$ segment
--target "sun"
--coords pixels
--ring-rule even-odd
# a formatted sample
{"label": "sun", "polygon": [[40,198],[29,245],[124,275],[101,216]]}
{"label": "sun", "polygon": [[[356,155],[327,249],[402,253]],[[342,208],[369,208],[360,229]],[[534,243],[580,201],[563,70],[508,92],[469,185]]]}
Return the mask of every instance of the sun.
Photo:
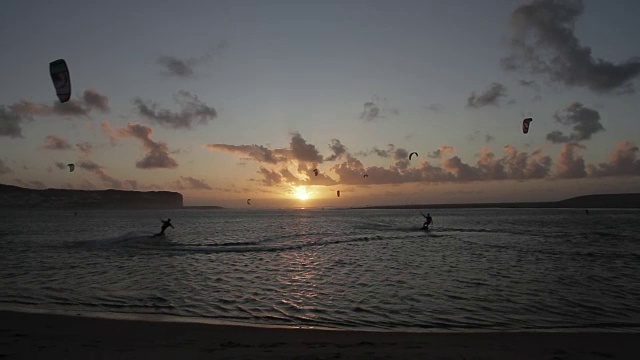
{"label": "sun", "polygon": [[309,199],[310,195],[310,194],[305,187],[301,186],[299,186],[294,189],[294,196],[298,199],[302,201]]}

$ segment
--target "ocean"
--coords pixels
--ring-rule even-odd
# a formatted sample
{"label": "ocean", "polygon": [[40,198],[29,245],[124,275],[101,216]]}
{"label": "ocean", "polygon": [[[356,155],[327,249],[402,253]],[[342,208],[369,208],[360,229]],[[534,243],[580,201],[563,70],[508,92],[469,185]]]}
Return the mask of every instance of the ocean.
{"label": "ocean", "polygon": [[[252,325],[274,325],[344,329],[411,331],[448,331],[593,330],[638,331],[640,327],[640,210],[590,209],[590,216],[580,209],[466,209],[428,210],[435,220],[429,233],[419,229],[424,220],[417,210],[335,210],[305,209],[279,210],[185,210],[139,211],[0,211],[0,308],[27,308],[49,311],[73,311],[90,313],[167,316]],[[160,218],[171,218],[175,229],[168,228],[166,237],[150,237],[160,230]]]}

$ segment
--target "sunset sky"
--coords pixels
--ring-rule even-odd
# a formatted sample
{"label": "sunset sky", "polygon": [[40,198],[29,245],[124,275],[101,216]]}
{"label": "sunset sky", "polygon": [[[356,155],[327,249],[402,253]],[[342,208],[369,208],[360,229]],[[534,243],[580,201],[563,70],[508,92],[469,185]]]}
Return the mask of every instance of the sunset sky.
{"label": "sunset sky", "polygon": [[[35,188],[165,190],[182,192],[186,205],[216,205],[245,208],[249,197],[253,207],[326,206],[557,200],[592,193],[640,192],[640,80],[639,1],[520,1],[512,0],[458,1],[114,1],[107,2],[3,0],[0,17],[0,183]],[[60,105],[49,74],[49,62],[64,58],[71,71],[72,100]],[[533,117],[529,133],[522,133],[522,118]],[[76,170],[70,173],[65,164],[75,162]]]}

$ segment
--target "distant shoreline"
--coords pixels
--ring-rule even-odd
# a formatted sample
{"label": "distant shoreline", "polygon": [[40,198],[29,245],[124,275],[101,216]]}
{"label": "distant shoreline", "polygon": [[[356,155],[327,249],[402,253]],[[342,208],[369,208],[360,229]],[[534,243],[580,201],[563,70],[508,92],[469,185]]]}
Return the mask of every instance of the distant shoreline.
{"label": "distant shoreline", "polygon": [[348,209],[445,209],[468,208],[571,208],[575,209],[602,208],[640,209],[640,193],[630,193],[626,194],[597,194],[581,196],[553,202],[519,202],[497,203],[470,203],[448,204],[416,204],[372,206],[360,207],[352,207]]}
{"label": "distant shoreline", "polygon": [[[105,190],[36,189],[31,189],[8,185],[0,184],[0,209],[29,209],[70,210],[144,210],[157,209],[219,210],[226,208],[212,205],[183,205],[183,195],[177,192],[157,191]],[[518,208],[571,208],[578,209],[601,208],[640,209],[640,193],[628,193],[624,194],[596,194],[575,197],[559,201],[535,202],[474,203],[441,204],[409,204],[389,205],[325,207],[329,209],[429,209]],[[315,209],[326,208],[317,205]]]}
{"label": "distant shoreline", "polygon": [[57,189],[52,188],[44,189],[32,189],[9,185],[0,184],[0,208],[13,210],[22,209],[80,210],[89,209],[115,209],[120,210],[139,209],[143,210],[156,209],[183,209],[183,197],[181,193],[166,191],[135,191],[110,189],[104,190],[91,190]]}
{"label": "distant shoreline", "polygon": [[182,209],[191,209],[200,210],[219,209],[225,209],[224,207],[218,206],[183,206]]}

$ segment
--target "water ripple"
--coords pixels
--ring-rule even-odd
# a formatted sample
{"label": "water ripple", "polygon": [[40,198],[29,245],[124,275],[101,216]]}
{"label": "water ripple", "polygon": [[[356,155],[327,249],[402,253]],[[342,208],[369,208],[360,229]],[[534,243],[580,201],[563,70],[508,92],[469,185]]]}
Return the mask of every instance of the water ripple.
{"label": "water ripple", "polygon": [[[152,238],[159,216],[142,212],[87,212],[72,218],[63,212],[7,212],[0,236],[0,306],[20,305],[54,309],[194,316],[246,323],[314,326],[334,328],[395,330],[400,329],[486,329],[497,330],[610,328],[632,330],[640,327],[640,211],[593,211],[588,219],[583,213],[564,210],[493,210],[433,210],[438,225],[429,233],[418,229],[421,219],[412,211],[399,210],[369,211],[176,211],[169,214],[179,226],[164,238]],[[546,224],[533,229],[529,224]]]}

